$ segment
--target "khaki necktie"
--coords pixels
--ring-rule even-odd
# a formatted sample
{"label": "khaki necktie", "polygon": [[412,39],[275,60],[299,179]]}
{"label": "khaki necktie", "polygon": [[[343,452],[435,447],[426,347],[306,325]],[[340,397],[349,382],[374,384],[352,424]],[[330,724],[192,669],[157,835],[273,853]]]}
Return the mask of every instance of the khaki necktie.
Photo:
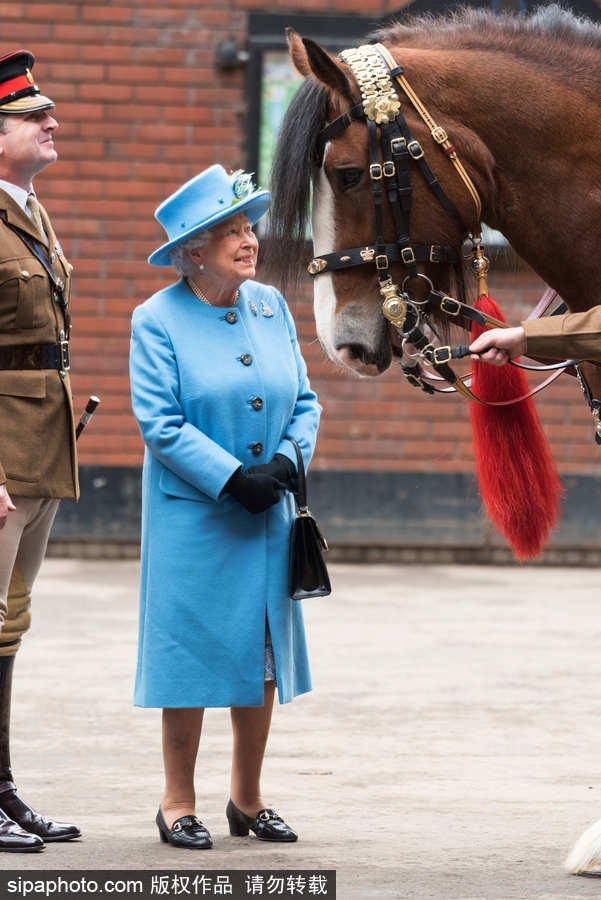
{"label": "khaki necktie", "polygon": [[47,244],[47,239],[43,225],[39,204],[34,194],[29,194],[26,203],[26,207],[29,212],[31,220],[37,229],[44,244]]}

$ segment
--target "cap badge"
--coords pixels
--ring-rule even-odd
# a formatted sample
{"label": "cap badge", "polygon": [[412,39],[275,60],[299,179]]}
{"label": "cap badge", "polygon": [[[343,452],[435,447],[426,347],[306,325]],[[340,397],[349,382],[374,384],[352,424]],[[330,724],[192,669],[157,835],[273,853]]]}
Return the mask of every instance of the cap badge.
{"label": "cap badge", "polygon": [[34,84],[34,79],[31,72],[28,67],[27,69],[26,67],[26,77],[30,84]]}
{"label": "cap badge", "polygon": [[236,199],[231,203],[233,204],[245,199],[255,190],[252,180],[253,173],[246,173],[242,170],[238,170],[232,173],[232,188]]}

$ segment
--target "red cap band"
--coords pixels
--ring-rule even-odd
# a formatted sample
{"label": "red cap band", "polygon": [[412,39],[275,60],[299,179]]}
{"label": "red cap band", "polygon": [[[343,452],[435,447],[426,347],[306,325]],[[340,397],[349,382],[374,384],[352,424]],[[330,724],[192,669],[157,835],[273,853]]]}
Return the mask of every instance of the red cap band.
{"label": "red cap band", "polygon": [[0,93],[3,98],[15,92],[28,88],[35,87],[26,75],[20,75],[7,81],[0,83]]}

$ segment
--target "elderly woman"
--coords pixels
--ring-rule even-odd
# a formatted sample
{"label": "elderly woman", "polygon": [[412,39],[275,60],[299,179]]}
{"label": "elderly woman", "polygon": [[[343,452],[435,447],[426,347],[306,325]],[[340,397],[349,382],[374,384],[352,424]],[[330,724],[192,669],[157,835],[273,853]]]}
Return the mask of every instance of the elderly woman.
{"label": "elderly woman", "polygon": [[214,165],[189,181],[159,206],[155,214],[169,240],[149,257],[151,265],[174,266],[181,277],[135,309],[132,324],[131,377],[133,408],[146,446],[143,472],[141,600],[135,705],[162,708],[165,789],[156,819],[161,840],[182,848],[210,849],[211,835],[195,814],[194,771],[205,707],[231,707],[233,734],[231,797],[226,810],[231,834],[245,836],[251,830],[263,841],[296,841],[297,835],[262,799],[260,780],[276,685],[281,704],[312,688],[301,607],[290,599],[288,585],[289,533],[295,510],[290,488],[296,474],[293,438],[299,443],[306,465],[313,454],[321,408],[309,384],[291,316],[279,291],[253,281],[259,246],[252,227],[269,208],[269,192],[254,189],[249,176]]}

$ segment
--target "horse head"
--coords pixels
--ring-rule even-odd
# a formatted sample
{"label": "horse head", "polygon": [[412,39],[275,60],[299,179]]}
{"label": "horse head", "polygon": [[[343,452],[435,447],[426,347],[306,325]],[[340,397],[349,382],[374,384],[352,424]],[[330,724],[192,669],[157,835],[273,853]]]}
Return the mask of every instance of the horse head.
{"label": "horse head", "polygon": [[[329,141],[320,137],[324,126],[361,104],[361,93],[353,68],[343,61],[335,60],[312,40],[303,39],[291,30],[288,35],[291,58],[297,70],[307,79],[292,102],[283,125],[274,168],[274,222],[279,228],[279,240],[287,241],[292,232],[302,235],[306,222],[302,208],[308,200],[308,181],[312,182],[312,229],[315,258],[320,259],[335,251],[364,247],[365,263],[374,261],[375,222],[370,150],[365,120],[356,120]],[[378,289],[379,273],[374,265],[360,265],[320,274],[315,280],[314,305],[318,337],[329,358],[361,375],[378,375],[389,367],[393,355],[400,355],[400,340],[382,314],[382,299]],[[462,293],[460,247],[467,232],[478,228],[472,198],[443,156],[429,165],[460,216],[454,221],[432,193],[425,180],[412,174],[410,183],[411,205],[409,241],[413,244],[455,247],[457,259],[454,265],[422,261],[409,273],[401,261],[390,263],[391,278],[419,300],[427,283],[415,277],[417,272],[428,276],[441,290]],[[480,158],[475,177],[483,194],[487,193],[491,180],[492,158],[476,136],[460,123],[453,123],[453,140],[458,150]],[[437,92],[426,51],[406,50],[402,58],[413,57],[413,68],[424,73],[429,95]],[[398,241],[398,226],[385,193],[382,208],[382,236],[389,245]],[[426,124],[408,109],[405,116],[413,137],[424,147],[431,139]]]}

